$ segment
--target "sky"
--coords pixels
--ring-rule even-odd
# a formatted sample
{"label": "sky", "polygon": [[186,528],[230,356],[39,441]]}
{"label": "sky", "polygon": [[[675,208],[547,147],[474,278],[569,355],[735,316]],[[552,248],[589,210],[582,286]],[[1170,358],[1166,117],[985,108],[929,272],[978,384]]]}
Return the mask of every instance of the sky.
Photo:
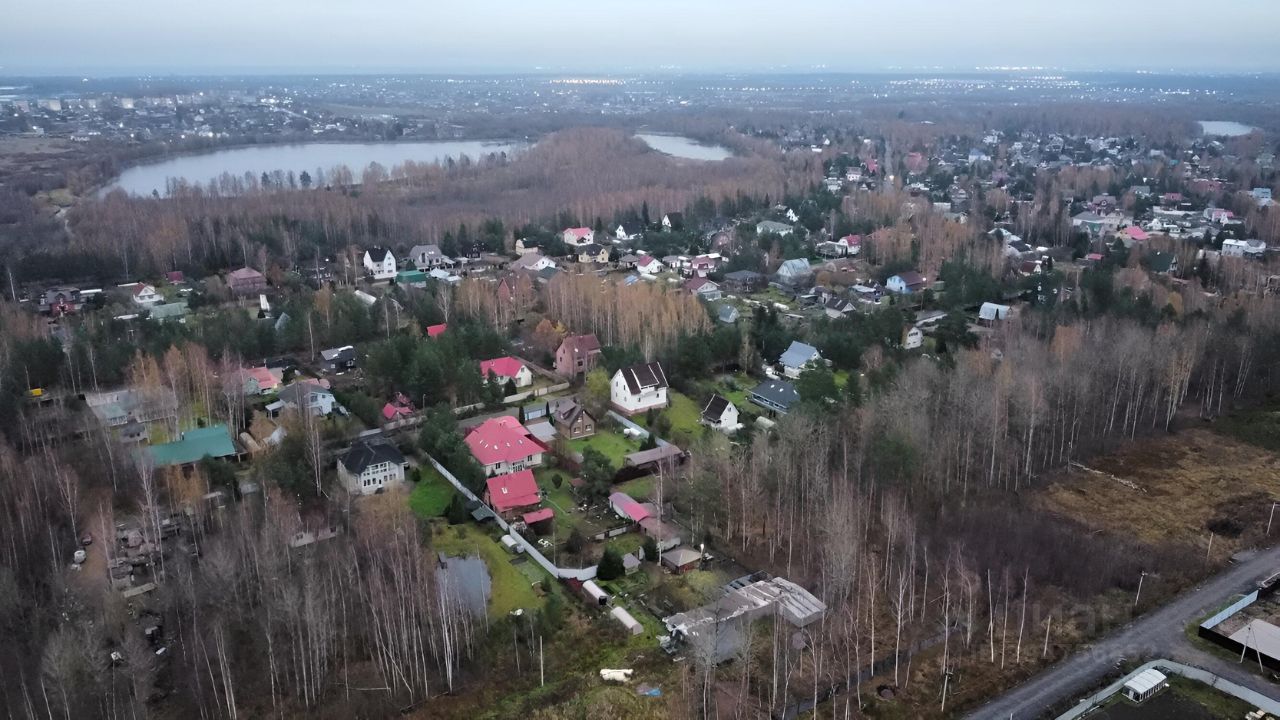
{"label": "sky", "polygon": [[318,72],[647,72],[963,70],[994,67],[1042,67],[1064,70],[1138,70],[1188,72],[1280,72],[1280,3],[1275,0],[915,0],[470,0],[125,0],[64,0],[58,3],[0,0],[0,75],[41,74],[79,75]]}

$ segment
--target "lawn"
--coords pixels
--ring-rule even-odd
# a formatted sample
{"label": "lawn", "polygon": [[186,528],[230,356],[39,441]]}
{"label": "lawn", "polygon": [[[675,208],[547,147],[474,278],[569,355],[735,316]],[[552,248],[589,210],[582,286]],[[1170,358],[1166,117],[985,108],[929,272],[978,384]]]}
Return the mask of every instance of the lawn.
{"label": "lawn", "polygon": [[671,423],[673,431],[683,431],[692,435],[698,434],[701,429],[700,421],[701,409],[692,399],[680,393],[672,391],[669,395],[670,405],[664,412]]}
{"label": "lawn", "polygon": [[450,503],[456,491],[451,484],[432,467],[427,464],[418,469],[419,479],[409,497],[409,506],[418,517],[425,519],[443,515]]}
{"label": "lawn", "polygon": [[586,447],[591,447],[605,455],[616,469],[622,467],[624,456],[640,450],[640,441],[626,437],[620,431],[599,429],[594,436],[569,441],[569,446],[574,452],[582,453]]}
{"label": "lawn", "polygon": [[431,540],[432,548],[447,555],[465,557],[477,554],[485,563],[490,573],[491,591],[489,610],[491,618],[500,618],[518,608],[536,608],[541,606],[542,601],[532,587],[532,581],[519,568],[512,564],[512,555],[477,526],[470,524],[451,526],[440,524]]}
{"label": "lawn", "polygon": [[626,493],[634,499],[639,501],[652,500],[654,493],[654,477],[650,475],[639,478],[613,486],[615,490]]}

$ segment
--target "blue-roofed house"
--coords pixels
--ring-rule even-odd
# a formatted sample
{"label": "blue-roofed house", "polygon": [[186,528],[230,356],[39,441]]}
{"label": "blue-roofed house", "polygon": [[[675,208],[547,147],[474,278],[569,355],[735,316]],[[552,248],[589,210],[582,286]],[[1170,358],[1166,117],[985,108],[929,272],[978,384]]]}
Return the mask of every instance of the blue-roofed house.
{"label": "blue-roofed house", "polygon": [[749,394],[749,400],[759,406],[776,413],[786,414],[792,406],[799,402],[799,394],[794,385],[788,381],[778,380],[766,380],[751,390]]}
{"label": "blue-roofed house", "polygon": [[783,367],[785,376],[791,378],[798,378],[809,363],[821,361],[821,356],[817,349],[810,345],[797,341],[793,341],[790,346],[782,355],[779,362]]}

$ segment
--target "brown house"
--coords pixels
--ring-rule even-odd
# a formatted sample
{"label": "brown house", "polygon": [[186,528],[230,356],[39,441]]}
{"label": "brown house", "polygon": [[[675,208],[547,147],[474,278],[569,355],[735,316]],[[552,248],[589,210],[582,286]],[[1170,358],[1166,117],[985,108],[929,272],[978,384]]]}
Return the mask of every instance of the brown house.
{"label": "brown house", "polygon": [[245,267],[230,272],[227,276],[227,285],[232,292],[239,295],[244,295],[260,293],[266,290],[267,284],[265,275],[251,268]]}
{"label": "brown house", "polygon": [[594,369],[601,353],[599,341],[594,334],[567,336],[562,342],[555,354],[555,369],[558,375],[572,379],[585,374]]}
{"label": "brown house", "polygon": [[596,419],[574,398],[568,398],[551,403],[550,412],[553,423],[561,437],[567,440],[577,439],[592,436],[596,431]]}

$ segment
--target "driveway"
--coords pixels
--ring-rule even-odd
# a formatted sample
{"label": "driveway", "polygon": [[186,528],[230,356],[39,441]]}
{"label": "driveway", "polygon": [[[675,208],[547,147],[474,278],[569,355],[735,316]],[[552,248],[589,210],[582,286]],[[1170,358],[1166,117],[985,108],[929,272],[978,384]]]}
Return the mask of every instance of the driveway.
{"label": "driveway", "polygon": [[1154,657],[1162,657],[1206,669],[1228,680],[1273,698],[1280,697],[1280,687],[1257,674],[1257,665],[1242,665],[1204,651],[1190,643],[1184,633],[1185,626],[1222,606],[1234,595],[1248,592],[1261,580],[1280,569],[1280,546],[1258,552],[1250,558],[1227,568],[1200,585],[1053,666],[966,716],[973,719],[998,719],[1031,720],[1039,717],[1064,699],[1085,697],[1120,657],[1132,660]]}

